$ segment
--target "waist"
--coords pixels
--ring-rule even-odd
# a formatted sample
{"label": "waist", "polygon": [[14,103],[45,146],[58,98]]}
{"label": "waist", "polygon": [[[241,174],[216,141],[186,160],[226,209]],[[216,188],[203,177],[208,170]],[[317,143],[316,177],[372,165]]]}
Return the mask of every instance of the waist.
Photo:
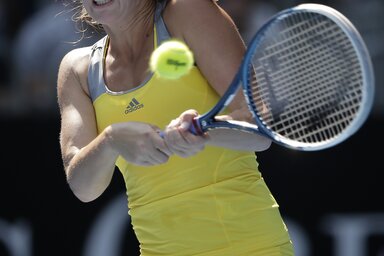
{"label": "waist", "polygon": [[[231,179],[190,191],[141,206],[129,209],[133,227],[137,237],[140,242],[143,255],[184,255],[211,255],[205,253],[211,251],[231,251],[233,247],[246,249],[249,245],[256,250],[287,241],[287,235],[284,224],[279,214],[278,205],[265,184],[263,178],[249,177]],[[236,255],[228,253],[219,255]]]}
{"label": "waist", "polygon": [[256,179],[261,177],[257,164],[254,153],[233,151],[221,148],[211,147],[206,147],[204,151],[192,157],[187,158],[183,158],[175,156],[171,157],[167,163],[160,165],[148,167],[132,165],[122,160],[117,163],[125,180],[127,192],[129,199],[129,207],[131,208],[149,204],[160,200],[179,195],[237,177]]}

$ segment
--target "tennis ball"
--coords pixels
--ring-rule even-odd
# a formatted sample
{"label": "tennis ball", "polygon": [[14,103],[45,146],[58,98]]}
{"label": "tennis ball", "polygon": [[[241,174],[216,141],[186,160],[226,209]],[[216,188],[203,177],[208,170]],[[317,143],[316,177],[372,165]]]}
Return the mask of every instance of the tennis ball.
{"label": "tennis ball", "polygon": [[173,39],[164,42],[158,47],[154,50],[151,56],[150,61],[150,68],[157,76],[168,79],[177,79],[185,75],[189,72],[192,67],[194,63],[194,57],[192,52],[184,42],[177,40]]}

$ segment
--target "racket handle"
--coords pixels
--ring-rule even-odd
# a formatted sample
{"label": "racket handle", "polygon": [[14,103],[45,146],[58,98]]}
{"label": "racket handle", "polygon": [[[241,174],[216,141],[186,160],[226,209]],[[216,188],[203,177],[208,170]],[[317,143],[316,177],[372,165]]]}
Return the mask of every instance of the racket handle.
{"label": "racket handle", "polygon": [[203,133],[200,123],[197,118],[195,118],[192,120],[192,124],[189,128],[189,130],[192,134],[197,135],[202,135]]}
{"label": "racket handle", "polygon": [[[197,135],[202,135],[203,133],[202,128],[201,130],[201,126],[199,122],[195,117],[192,121],[192,125],[189,128],[189,130],[192,134]],[[159,132],[160,137],[164,138],[164,132],[162,131]]]}

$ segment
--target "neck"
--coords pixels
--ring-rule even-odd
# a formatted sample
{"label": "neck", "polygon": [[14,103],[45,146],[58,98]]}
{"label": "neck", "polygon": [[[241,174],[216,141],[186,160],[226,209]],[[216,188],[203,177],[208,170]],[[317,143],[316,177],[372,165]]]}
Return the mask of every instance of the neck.
{"label": "neck", "polygon": [[[148,4],[143,4],[135,8],[136,11],[130,16],[131,18],[126,20],[121,26],[117,26],[113,27],[109,26],[104,27],[107,34],[110,38],[109,53],[115,56],[125,56],[136,57],[133,55],[140,55],[142,49],[148,45],[148,40],[152,38],[151,45],[153,42],[154,12],[155,6],[148,6]],[[146,1],[141,1],[143,3],[148,2]]]}

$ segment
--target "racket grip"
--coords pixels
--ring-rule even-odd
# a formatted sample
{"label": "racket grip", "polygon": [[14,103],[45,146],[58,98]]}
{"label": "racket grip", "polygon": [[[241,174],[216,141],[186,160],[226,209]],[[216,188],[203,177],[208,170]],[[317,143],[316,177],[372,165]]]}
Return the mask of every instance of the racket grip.
{"label": "racket grip", "polygon": [[203,133],[203,132],[201,128],[200,122],[196,119],[198,118],[194,118],[192,121],[192,124],[189,128],[189,130],[192,134],[197,135],[202,135]]}

